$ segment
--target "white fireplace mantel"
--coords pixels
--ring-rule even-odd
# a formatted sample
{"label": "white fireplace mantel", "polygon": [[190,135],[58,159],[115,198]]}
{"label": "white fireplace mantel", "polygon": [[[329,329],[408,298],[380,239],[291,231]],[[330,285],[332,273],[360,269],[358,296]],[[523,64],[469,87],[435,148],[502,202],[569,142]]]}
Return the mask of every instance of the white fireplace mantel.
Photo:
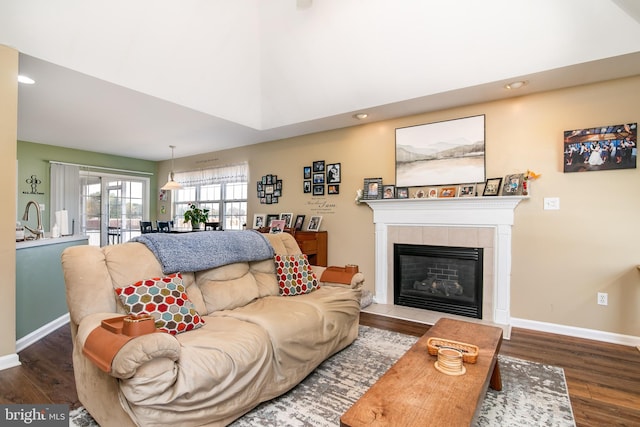
{"label": "white fireplace mantel", "polygon": [[504,325],[510,325],[510,287],[511,265],[511,228],[514,222],[514,212],[517,205],[529,196],[497,196],[487,197],[417,199],[398,199],[364,200],[373,211],[373,219],[375,226],[375,302],[382,304],[393,304],[393,295],[388,296],[389,260],[388,227],[393,226],[444,227],[487,227],[493,229],[495,233],[494,264],[492,305],[493,311],[489,317],[492,322]]}

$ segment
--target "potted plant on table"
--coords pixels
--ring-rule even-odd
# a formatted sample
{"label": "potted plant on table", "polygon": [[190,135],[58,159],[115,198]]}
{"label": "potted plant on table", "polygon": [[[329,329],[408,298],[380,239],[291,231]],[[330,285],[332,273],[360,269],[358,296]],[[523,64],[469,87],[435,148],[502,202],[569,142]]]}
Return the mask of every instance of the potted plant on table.
{"label": "potted plant on table", "polygon": [[208,218],[209,209],[202,209],[198,207],[193,203],[189,205],[189,209],[184,212],[184,218],[185,222],[190,222],[192,226],[192,229],[197,230],[202,228],[202,224],[206,222]]}

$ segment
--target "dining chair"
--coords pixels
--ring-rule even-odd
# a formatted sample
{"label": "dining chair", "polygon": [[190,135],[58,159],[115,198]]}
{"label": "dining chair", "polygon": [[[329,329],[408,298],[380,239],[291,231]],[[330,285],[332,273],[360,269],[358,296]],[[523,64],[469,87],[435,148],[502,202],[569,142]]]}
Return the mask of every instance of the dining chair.
{"label": "dining chair", "polygon": [[141,234],[145,234],[154,232],[153,228],[152,223],[151,221],[141,221],[140,224],[140,228]]}
{"label": "dining chair", "polygon": [[171,232],[170,222],[168,221],[157,221],[157,229],[159,233],[167,233]]}

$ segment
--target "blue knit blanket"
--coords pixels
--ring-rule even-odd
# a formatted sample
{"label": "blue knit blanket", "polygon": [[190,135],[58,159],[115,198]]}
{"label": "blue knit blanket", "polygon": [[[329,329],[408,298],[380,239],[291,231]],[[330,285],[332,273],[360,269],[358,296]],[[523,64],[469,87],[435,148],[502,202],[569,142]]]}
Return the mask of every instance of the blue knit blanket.
{"label": "blue knit blanket", "polygon": [[131,239],[130,241],[143,243],[151,250],[160,262],[164,274],[169,274],[177,272],[190,272],[204,270],[238,262],[258,261],[274,257],[274,251],[268,240],[260,233],[254,230],[247,230],[243,231],[207,231],[187,233],[160,233],[144,234]]}

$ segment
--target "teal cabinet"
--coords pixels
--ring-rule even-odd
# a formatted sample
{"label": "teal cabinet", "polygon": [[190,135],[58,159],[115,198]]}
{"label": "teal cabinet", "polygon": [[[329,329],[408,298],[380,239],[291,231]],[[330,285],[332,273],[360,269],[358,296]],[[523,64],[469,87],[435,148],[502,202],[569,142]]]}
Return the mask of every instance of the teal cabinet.
{"label": "teal cabinet", "polygon": [[73,236],[54,239],[45,239],[36,241],[16,242],[16,339],[20,339],[68,313],[63,274],[61,264],[61,254],[67,247],[88,244],[88,238],[83,236]]}

